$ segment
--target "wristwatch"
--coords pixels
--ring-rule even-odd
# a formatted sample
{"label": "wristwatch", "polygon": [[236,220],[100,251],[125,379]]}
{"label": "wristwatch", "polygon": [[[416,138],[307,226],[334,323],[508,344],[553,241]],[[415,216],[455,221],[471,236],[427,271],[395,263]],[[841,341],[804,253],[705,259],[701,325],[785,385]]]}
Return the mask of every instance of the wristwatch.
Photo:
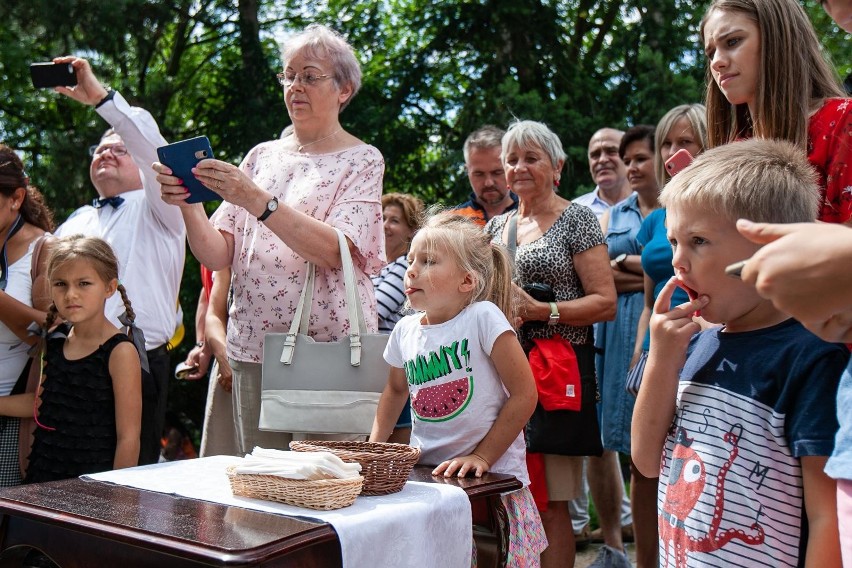
{"label": "wristwatch", "polygon": [[267,202],[265,211],[258,218],[257,216],[258,221],[265,221],[273,212],[277,210],[279,205],[278,200],[275,196]]}
{"label": "wristwatch", "polygon": [[548,325],[553,326],[559,323],[560,316],[556,302],[549,302],[550,309],[551,311],[550,315],[548,319]]}
{"label": "wristwatch", "polygon": [[99,108],[107,102],[113,99],[116,93],[116,91],[112,89],[108,89],[106,95],[95,105],[95,109]]}
{"label": "wristwatch", "polygon": [[622,253],[615,258],[614,261],[619,270],[623,270],[624,268],[623,264],[626,260],[628,258],[628,254],[626,253]]}

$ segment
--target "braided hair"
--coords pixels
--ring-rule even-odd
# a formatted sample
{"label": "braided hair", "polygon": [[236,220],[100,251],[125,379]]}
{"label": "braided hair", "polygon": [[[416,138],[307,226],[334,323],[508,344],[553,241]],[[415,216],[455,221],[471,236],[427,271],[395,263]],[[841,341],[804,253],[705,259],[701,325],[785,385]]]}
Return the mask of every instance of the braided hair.
{"label": "braided hair", "polygon": [[132,308],[131,303],[127,294],[126,289],[123,284],[119,283],[117,289],[121,297],[128,318],[130,322],[135,322],[135,313]]}

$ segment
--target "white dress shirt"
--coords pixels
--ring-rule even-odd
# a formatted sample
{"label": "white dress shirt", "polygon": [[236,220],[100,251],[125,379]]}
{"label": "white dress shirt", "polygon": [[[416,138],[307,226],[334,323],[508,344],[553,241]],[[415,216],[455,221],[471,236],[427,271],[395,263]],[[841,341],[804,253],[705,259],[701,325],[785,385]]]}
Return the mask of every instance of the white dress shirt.
{"label": "white dress shirt", "polygon": [[[119,279],[126,289],[136,316],[136,322],[145,334],[147,351],[156,348],[168,342],[176,330],[177,299],[185,258],[185,228],[179,208],[165,203],[160,196],[160,186],[156,181],[151,164],[158,160],[155,148],[167,144],[152,116],[143,109],[132,106],[118,93],[96,110],[115,130],[121,138],[141,172],[143,188],[119,194],[125,201],[117,208],[107,205],[98,209],[88,205],[79,208],[57,229],[56,234],[62,236],[81,234],[100,237],[111,244],[119,261]],[[106,314],[115,325],[121,326],[117,318],[125,309],[117,292],[106,304]]]}
{"label": "white dress shirt", "polygon": [[610,204],[601,198],[599,194],[599,187],[596,187],[593,191],[582,195],[571,200],[575,203],[590,208],[599,220],[601,219],[606,210],[610,208]]}

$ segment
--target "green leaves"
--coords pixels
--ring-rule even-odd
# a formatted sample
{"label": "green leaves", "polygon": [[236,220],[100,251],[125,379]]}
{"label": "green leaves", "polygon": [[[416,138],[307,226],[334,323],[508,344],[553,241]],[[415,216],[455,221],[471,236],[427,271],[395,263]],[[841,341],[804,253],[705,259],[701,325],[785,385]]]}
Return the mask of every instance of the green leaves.
{"label": "green leaves", "polygon": [[562,190],[569,196],[592,185],[585,159],[587,138],[600,126],[623,126],[637,122],[654,122],[673,105],[702,99],[703,59],[695,58],[695,30],[704,8],[675,0],[663,0],[650,10],[644,2],[549,2],[521,0],[510,3],[495,1],[420,2],[404,1],[372,3],[331,0],[317,18],[331,20],[332,14],[347,14],[339,20],[340,29],[364,57],[365,85],[374,77],[379,77],[344,116],[355,133],[381,148],[388,163],[385,181],[386,191],[407,191],[450,204],[462,201],[470,190],[462,169],[461,145],[468,133],[486,122],[505,126],[514,118],[543,120],[560,135],[570,158]]}
{"label": "green leaves", "polygon": [[[340,117],[343,125],[355,135],[379,148],[386,158],[385,191],[413,192],[427,202],[460,203],[470,191],[463,167],[462,144],[468,133],[486,123],[505,126],[514,118],[542,120],[559,134],[569,157],[559,190],[568,197],[592,189],[585,152],[588,139],[597,128],[656,122],[672,105],[703,100],[705,60],[696,32],[708,0],[603,1],[583,0],[328,0],[321,2],[298,0],[28,0],[24,2],[5,0],[0,5],[0,140],[21,151],[33,183],[43,190],[59,221],[95,194],[88,177],[88,148],[107,126],[92,110],[49,91],[32,89],[27,65],[67,53],[89,57],[100,81],[121,91],[128,100],[153,112],[167,140],[176,140],[204,134],[210,138],[217,156],[236,164],[254,144],[277,137],[289,121],[275,74],[281,66],[275,38],[316,21],[325,23],[343,33],[353,45],[365,72],[362,90]],[[804,5],[843,78],[852,73],[849,38],[825,15],[818,0],[805,0]],[[197,264],[189,260],[182,303],[190,314],[197,295]]]}
{"label": "green leaves", "polygon": [[[704,57],[696,32],[708,1],[662,0],[657,1],[517,0],[510,3],[498,0],[329,0],[325,2],[254,0],[136,0],[56,2],[34,0],[3,5],[0,116],[0,137],[26,152],[34,178],[43,188],[61,218],[89,195],[85,149],[105,125],[94,114],[47,91],[33,92],[27,76],[27,63],[67,53],[88,55],[99,77],[156,116],[166,137],[173,140],[203,134],[209,135],[218,156],[236,163],[252,145],[277,136],[289,121],[274,74],[281,66],[275,38],[318,20],[340,30],[353,45],[365,71],[362,91],[340,118],[346,128],[382,151],[387,161],[386,190],[408,192],[450,204],[462,201],[469,191],[462,167],[461,143],[469,132],[487,122],[504,126],[515,117],[546,121],[561,137],[570,159],[561,189],[568,197],[591,187],[584,153],[588,138],[597,127],[653,123],[672,106],[703,99]],[[826,16],[816,0],[804,2],[829,52],[834,54],[842,77],[851,73],[847,37]]]}

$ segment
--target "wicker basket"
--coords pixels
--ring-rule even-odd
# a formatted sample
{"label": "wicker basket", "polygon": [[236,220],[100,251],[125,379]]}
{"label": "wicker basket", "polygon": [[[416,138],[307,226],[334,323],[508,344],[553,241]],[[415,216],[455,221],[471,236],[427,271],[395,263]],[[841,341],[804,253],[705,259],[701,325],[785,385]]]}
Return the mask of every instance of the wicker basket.
{"label": "wicker basket", "polygon": [[295,451],[327,451],[336,455],[346,462],[359,462],[362,467],[361,475],[365,478],[362,495],[386,495],[401,491],[413,467],[420,457],[420,449],[403,444],[345,441],[290,441],[290,448]]}
{"label": "wicker basket", "polygon": [[236,466],[230,466],[226,470],[232,490],[234,495],[284,503],[317,510],[331,510],[351,506],[361,491],[364,479],[360,476],[356,478],[345,479],[309,480],[288,479],[278,476],[254,474],[235,474]]}

